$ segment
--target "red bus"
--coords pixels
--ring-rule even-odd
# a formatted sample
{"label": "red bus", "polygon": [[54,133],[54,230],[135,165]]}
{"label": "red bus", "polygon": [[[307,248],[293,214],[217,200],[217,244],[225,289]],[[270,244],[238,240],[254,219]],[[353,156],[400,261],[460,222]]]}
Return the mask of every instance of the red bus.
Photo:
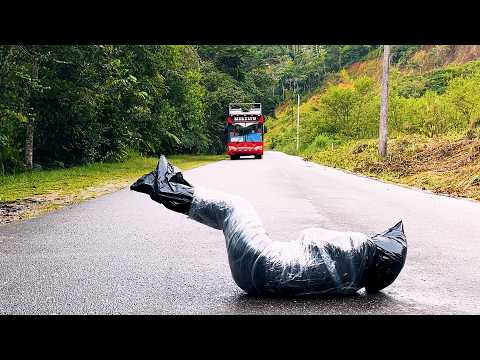
{"label": "red bus", "polygon": [[263,137],[266,132],[266,128],[264,124],[265,119],[262,113],[262,108],[260,103],[235,103],[229,105],[229,114],[225,128],[227,153],[233,161],[243,156],[253,155],[257,159],[262,159],[264,148],[264,141]]}

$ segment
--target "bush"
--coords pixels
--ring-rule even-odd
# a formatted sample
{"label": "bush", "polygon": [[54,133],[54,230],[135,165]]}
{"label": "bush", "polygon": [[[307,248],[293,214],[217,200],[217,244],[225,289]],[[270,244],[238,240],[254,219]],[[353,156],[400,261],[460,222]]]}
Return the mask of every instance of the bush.
{"label": "bush", "polygon": [[392,64],[405,65],[408,61],[410,56],[416,51],[420,48],[420,45],[397,45],[393,47],[392,51],[391,60]]}
{"label": "bush", "polygon": [[333,138],[326,134],[319,134],[314,140],[314,141],[309,144],[305,146],[305,148],[303,152],[306,154],[310,154],[329,148],[333,145],[337,145],[342,143],[342,141],[338,139]]}
{"label": "bush", "polygon": [[0,175],[3,175],[7,173],[15,173],[15,172],[23,169],[23,135],[25,131],[23,119],[18,114],[9,112],[5,113],[0,112]]}
{"label": "bush", "polygon": [[450,105],[454,112],[452,115],[451,125],[450,129],[462,130],[466,128],[473,118],[480,116],[480,93],[479,89],[480,85],[480,73],[475,76],[470,78],[463,78],[463,77],[452,80],[446,90],[443,100]]}

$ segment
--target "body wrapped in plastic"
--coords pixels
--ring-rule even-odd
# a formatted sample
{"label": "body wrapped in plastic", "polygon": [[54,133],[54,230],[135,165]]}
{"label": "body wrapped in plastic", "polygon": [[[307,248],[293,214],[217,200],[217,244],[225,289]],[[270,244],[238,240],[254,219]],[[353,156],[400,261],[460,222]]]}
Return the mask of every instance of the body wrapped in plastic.
{"label": "body wrapped in plastic", "polygon": [[[399,274],[405,262],[407,247],[402,222],[382,233],[372,237],[356,232],[341,232],[318,228],[305,229],[296,240],[286,242],[270,240],[258,215],[250,203],[240,197],[197,187],[193,188],[180,176],[171,167],[159,165],[167,160],[162,156],[156,171],[146,175],[131,186],[132,190],[149,193],[153,200],[163,203],[161,192],[166,193],[165,198],[169,209],[186,214],[192,219],[215,229],[222,230],[224,234],[232,277],[238,286],[250,295],[295,296],[313,294],[352,294],[364,287],[369,292],[375,292],[391,284]],[[179,199],[183,201],[176,209],[171,203],[176,186],[180,186]],[[154,176],[156,185],[151,182],[151,191],[145,184],[145,179],[152,179]],[[167,179],[180,180],[181,184],[171,184]],[[185,191],[185,187],[189,187],[194,191]],[[189,208],[185,202],[190,203]]]}

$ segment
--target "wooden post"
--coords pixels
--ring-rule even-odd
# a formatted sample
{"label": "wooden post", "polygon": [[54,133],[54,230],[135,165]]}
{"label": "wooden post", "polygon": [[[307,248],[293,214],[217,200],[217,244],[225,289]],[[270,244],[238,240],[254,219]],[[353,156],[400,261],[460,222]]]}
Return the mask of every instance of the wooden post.
{"label": "wooden post", "polygon": [[389,77],[390,50],[390,45],[384,45],[383,69],[382,76],[381,104],[380,114],[379,133],[379,139],[378,152],[381,157],[385,157],[387,154],[388,128],[387,124],[388,110]]}

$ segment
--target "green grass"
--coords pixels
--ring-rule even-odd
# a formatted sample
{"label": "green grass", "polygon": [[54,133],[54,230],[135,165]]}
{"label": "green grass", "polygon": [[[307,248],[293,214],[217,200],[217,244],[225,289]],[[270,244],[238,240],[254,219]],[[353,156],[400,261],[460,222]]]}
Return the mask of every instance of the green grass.
{"label": "green grass", "polygon": [[[126,186],[140,176],[153,170],[158,162],[158,158],[136,156],[123,162],[113,163],[96,163],[89,165],[73,167],[66,169],[34,171],[30,173],[26,172],[14,175],[0,176],[0,202],[13,202],[45,195],[54,194],[58,197],[73,197],[79,199],[95,196],[95,187],[102,187],[109,186],[107,190],[103,189],[100,193],[109,192]],[[191,169],[215,161],[224,159],[226,155],[172,155],[167,158],[172,164],[183,170]]]}

